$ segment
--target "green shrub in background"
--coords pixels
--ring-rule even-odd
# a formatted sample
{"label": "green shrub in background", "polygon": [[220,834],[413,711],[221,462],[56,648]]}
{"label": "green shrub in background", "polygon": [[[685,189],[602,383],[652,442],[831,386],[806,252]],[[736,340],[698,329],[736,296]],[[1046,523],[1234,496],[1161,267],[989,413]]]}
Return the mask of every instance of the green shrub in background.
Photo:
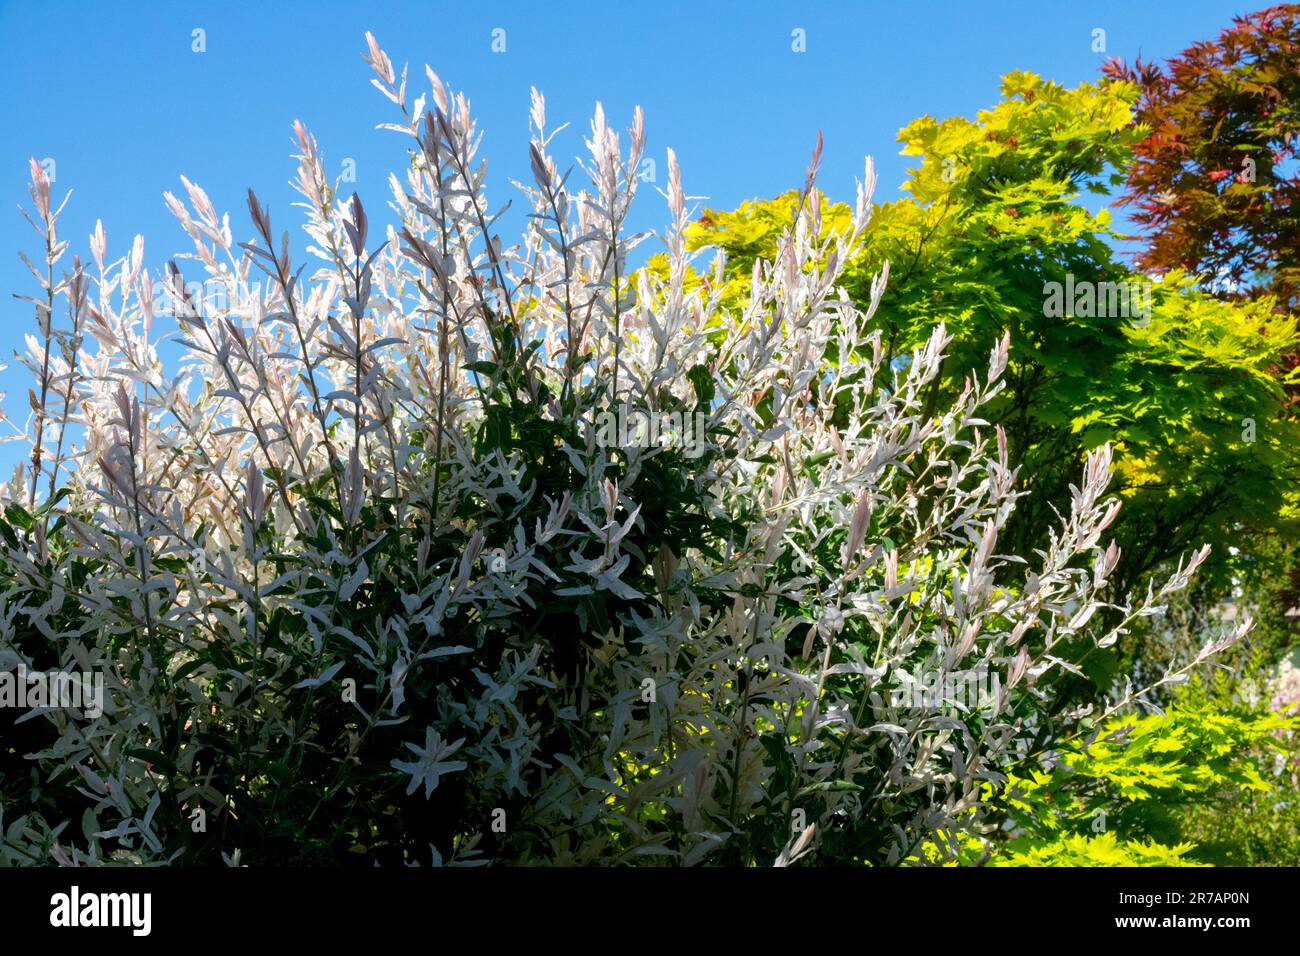
{"label": "green shrub in background", "polygon": [[[1047,754],[1033,755],[1021,772],[1011,771],[1005,784],[988,790],[982,834],[964,832],[954,846],[959,861],[1000,866],[1293,865],[1296,858],[1296,773],[1300,763],[1300,718],[1293,699],[1283,700],[1294,688],[1252,705],[1241,702],[1226,678],[1209,685],[1196,679],[1178,691],[1176,704],[1161,714],[1113,716],[1077,738],[1060,742]],[[930,862],[940,858],[941,844],[926,847]]]}

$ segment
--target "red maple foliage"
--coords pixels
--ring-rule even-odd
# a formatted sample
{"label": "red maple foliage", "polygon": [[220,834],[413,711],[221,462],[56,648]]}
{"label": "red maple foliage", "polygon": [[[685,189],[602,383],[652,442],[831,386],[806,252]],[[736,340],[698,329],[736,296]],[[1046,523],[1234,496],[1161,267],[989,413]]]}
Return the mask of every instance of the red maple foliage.
{"label": "red maple foliage", "polygon": [[1122,204],[1133,208],[1132,218],[1142,231],[1145,245],[1135,256],[1138,267],[1156,272],[1179,268],[1206,276],[1224,297],[1277,295],[1279,310],[1300,309],[1300,203],[1300,161],[1300,4],[1282,4],[1237,18],[1215,41],[1199,41],[1161,67],[1138,60],[1132,67],[1113,59],[1102,70],[1108,77],[1136,82],[1140,90],[1135,119],[1150,131],[1137,146]]}

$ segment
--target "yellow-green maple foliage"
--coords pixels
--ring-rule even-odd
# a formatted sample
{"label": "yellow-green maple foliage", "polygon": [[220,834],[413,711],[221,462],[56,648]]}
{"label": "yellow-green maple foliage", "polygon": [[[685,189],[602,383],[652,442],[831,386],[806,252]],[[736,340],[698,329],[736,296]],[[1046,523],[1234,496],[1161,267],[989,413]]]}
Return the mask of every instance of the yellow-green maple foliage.
{"label": "yellow-green maple foliage", "polygon": [[[868,300],[871,276],[882,259],[892,263],[888,286],[876,317],[891,360],[900,366],[940,321],[956,339],[930,400],[934,408],[960,390],[967,373],[1004,333],[1011,332],[1009,388],[989,412],[1005,428],[1027,492],[1003,539],[1022,554],[1040,545],[1054,509],[1067,505],[1079,457],[1106,441],[1114,444],[1125,508],[1115,533],[1126,554],[1117,590],[1128,589],[1173,555],[1206,542],[1216,546],[1210,569],[1220,587],[1231,571],[1228,547],[1252,532],[1293,534],[1300,518],[1300,426],[1286,410],[1284,388],[1297,374],[1283,370],[1283,357],[1300,343],[1295,320],[1273,314],[1270,300],[1230,304],[1203,293],[1181,272],[1154,278],[1132,271],[1114,251],[1110,214],[1082,202],[1087,193],[1103,194],[1120,182],[1142,128],[1131,123],[1136,88],[1120,81],[1066,88],[1029,73],[1011,73],[1002,82],[1002,101],[974,118],[918,119],[899,132],[904,154],[919,159],[905,186],[908,197],[877,207],[861,254],[845,271],[845,290],[858,301]],[[724,302],[742,298],[757,259],[772,257],[777,239],[793,220],[794,192],[770,200],[746,202],[732,212],[707,210],[695,224],[691,238],[697,248],[714,247],[726,253]],[[1099,654],[1090,661],[1092,682],[1107,687],[1119,660]],[[850,216],[847,207],[820,197],[825,228],[841,228]],[[1092,308],[1080,298],[1053,308],[1056,288],[1096,290]],[[1107,290],[1106,309],[1094,306]]]}

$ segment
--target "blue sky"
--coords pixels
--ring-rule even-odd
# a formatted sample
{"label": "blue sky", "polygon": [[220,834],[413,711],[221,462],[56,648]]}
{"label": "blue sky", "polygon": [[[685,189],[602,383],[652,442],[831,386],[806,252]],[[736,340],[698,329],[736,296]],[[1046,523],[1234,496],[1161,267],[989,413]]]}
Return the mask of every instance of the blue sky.
{"label": "blue sky", "polygon": [[[56,195],[74,189],[60,232],[88,260],[86,237],[100,217],[115,259],[140,232],[151,269],[191,245],[162,204],[165,189],[180,193],[180,174],[205,187],[220,212],[229,210],[237,240],[250,235],[243,193],[251,185],[271,211],[276,230],[294,227],[290,123],[301,118],[316,135],[332,171],[354,159],[358,191],[378,223],[387,173],[406,161],[402,138],[373,126],[393,119],[392,107],[368,82],[370,71],[360,58],[365,30],[372,30],[397,66],[410,62],[412,89],[422,89],[424,63],[469,96],[482,128],[494,202],[512,198],[511,179],[527,180],[527,114],[532,84],[547,94],[549,124],[573,123],[555,144],[557,158],[579,154],[592,105],[600,99],[612,120],[625,127],[636,104],[646,110],[650,154],[662,166],[666,146],[677,150],[686,191],[721,209],[797,185],[820,127],[826,140],[820,185],[834,198],[849,198],[866,154],[874,156],[880,177],[877,200],[896,198],[908,168],[895,140],[896,131],[917,116],[969,115],[996,102],[999,75],[1014,69],[1030,70],[1070,85],[1094,79],[1106,55],[1163,59],[1227,26],[1232,16],[1268,5],[1205,0],[1171,2],[894,2],[720,0],[689,2],[358,2],[68,2],[64,0],[0,0],[0,82],[4,134],[0,146],[0,307],[0,384],[10,416],[24,416],[27,380],[10,355],[34,326],[31,309],[9,293],[34,294],[34,282],[16,256],[20,248],[36,259],[38,240],[14,207],[26,202],[27,158],[55,159]],[[659,196],[644,192],[633,228],[658,229],[666,219]],[[20,453],[15,445],[0,446],[0,468],[7,472]],[[1093,52],[1093,30],[1105,29],[1106,54]],[[504,29],[505,53],[492,52],[493,29]],[[806,52],[792,51],[795,29],[804,30]],[[195,29],[204,30],[205,52],[192,51]]]}

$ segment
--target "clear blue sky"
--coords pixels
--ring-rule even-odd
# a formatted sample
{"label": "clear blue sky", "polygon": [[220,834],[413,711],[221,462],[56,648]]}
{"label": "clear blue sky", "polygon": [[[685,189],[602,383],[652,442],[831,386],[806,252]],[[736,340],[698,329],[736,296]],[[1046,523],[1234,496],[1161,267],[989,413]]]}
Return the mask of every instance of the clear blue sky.
{"label": "clear blue sky", "polygon": [[[34,282],[16,257],[19,247],[37,259],[37,238],[13,207],[26,202],[27,158],[56,160],[56,195],[74,189],[60,232],[88,260],[87,235],[101,217],[114,258],[141,232],[149,265],[156,271],[172,253],[192,248],[160,198],[185,175],[205,188],[220,211],[230,211],[236,240],[250,237],[243,191],[251,185],[271,208],[276,230],[294,227],[290,123],[301,118],[316,134],[332,172],[346,156],[356,161],[357,189],[378,224],[387,173],[406,162],[403,139],[373,126],[393,119],[392,107],[369,83],[370,69],[360,60],[365,30],[373,31],[397,66],[410,62],[412,89],[423,90],[423,63],[469,96],[481,125],[495,202],[512,198],[511,179],[527,180],[527,114],[531,84],[546,93],[549,124],[573,123],[554,149],[558,159],[577,154],[595,100],[621,128],[639,103],[646,111],[650,153],[663,169],[664,149],[672,146],[682,162],[685,191],[723,209],[797,185],[819,128],[826,138],[821,184],[833,198],[848,198],[867,153],[877,160],[879,201],[897,197],[907,166],[894,139],[898,129],[917,116],[969,115],[996,102],[999,75],[1014,69],[1028,69],[1069,85],[1093,79],[1106,55],[1163,59],[1227,26],[1232,16],[1268,5],[1220,0],[1092,2],[884,2],[739,0],[564,2],[356,2],[181,2],[0,0],[0,89],[4,90],[0,152],[0,309],[0,384],[10,416],[25,416],[27,379],[10,356],[33,325],[32,310],[9,293],[34,294]],[[664,224],[663,201],[647,191],[632,225],[641,230]],[[7,473],[19,456],[15,445],[0,446],[0,468]],[[1094,28],[1105,29],[1107,54],[1092,52]],[[491,51],[493,29],[505,29],[506,52]],[[794,29],[806,31],[806,53],[792,52]],[[192,52],[193,30],[205,30],[206,52]]]}

